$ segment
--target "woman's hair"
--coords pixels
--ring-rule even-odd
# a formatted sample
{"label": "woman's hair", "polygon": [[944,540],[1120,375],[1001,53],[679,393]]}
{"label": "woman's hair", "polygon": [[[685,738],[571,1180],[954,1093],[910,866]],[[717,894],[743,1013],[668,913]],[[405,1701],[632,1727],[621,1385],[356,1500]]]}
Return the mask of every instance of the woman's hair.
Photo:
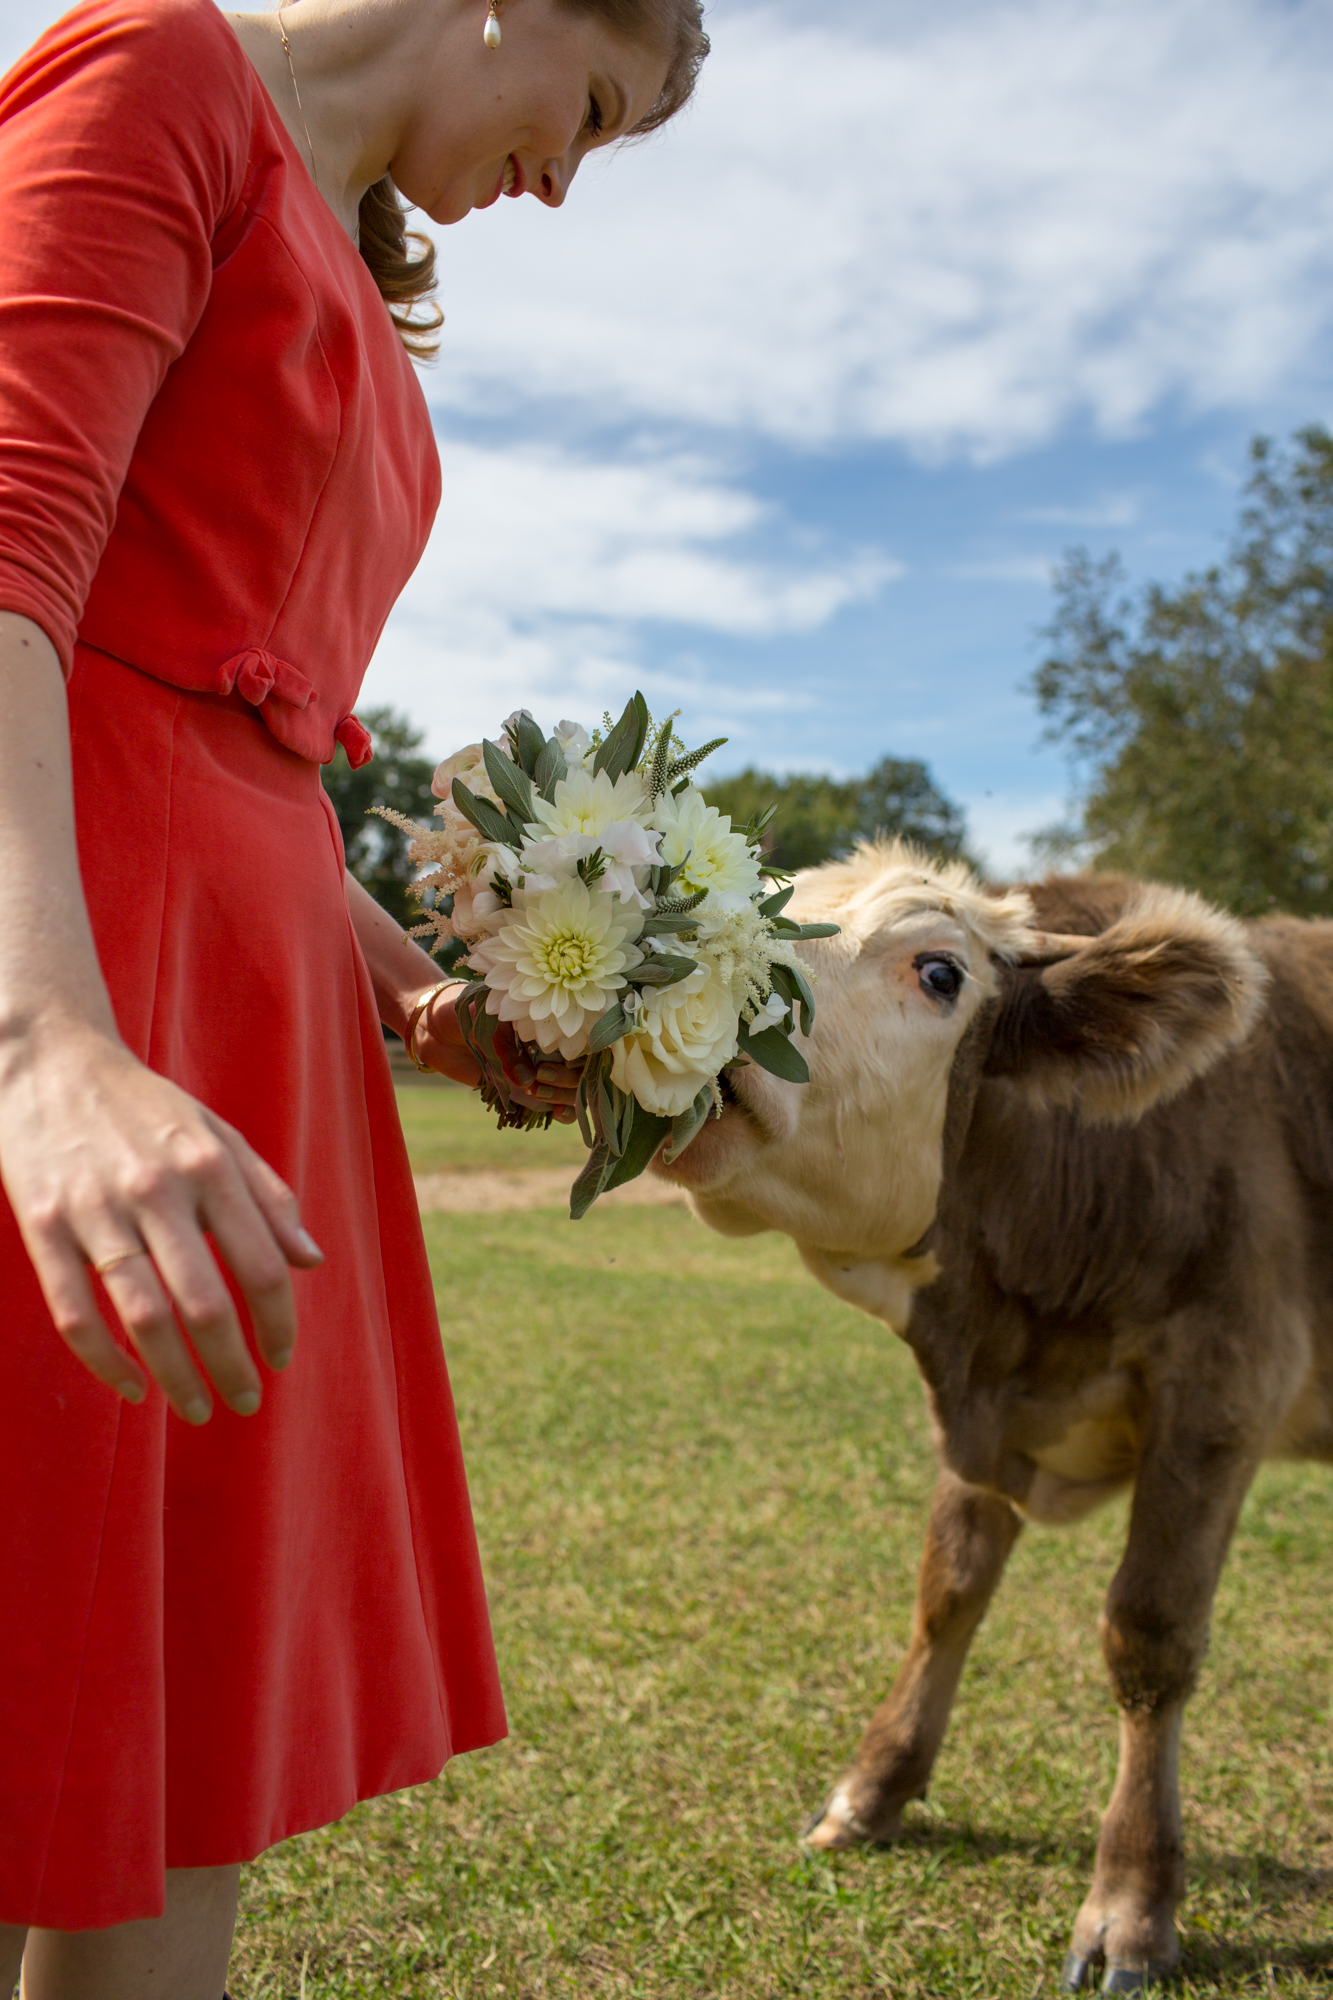
{"label": "woman's hair", "polygon": [[[406,212],[391,178],[386,175],[363,194],[359,211],[359,248],[408,352],[418,361],[435,356],[443,314],[433,295],[436,284],[436,249],[426,234],[407,229]],[[664,126],[689,100],[710,45],[702,25],[702,0],[558,0],[572,13],[598,15],[626,40],[650,46],[668,57],[668,73],[658,98],[628,136],[642,136]]]}
{"label": "woman's hair", "polygon": [[387,175],[367,189],[360,202],[358,240],[361,256],[376,284],[407,350],[416,360],[429,360],[438,352],[438,332],[444,316],[433,296],[436,283],[436,252],[434,243],[424,233],[407,229],[406,211],[391,178]]}

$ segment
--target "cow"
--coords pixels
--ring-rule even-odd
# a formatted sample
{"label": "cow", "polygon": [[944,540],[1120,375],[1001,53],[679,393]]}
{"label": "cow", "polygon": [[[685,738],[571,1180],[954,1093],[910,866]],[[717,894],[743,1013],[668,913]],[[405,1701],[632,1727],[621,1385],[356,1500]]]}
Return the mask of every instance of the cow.
{"label": "cow", "polygon": [[992,892],[960,864],[936,865],[903,845],[879,843],[797,877],[791,915],[840,924],[838,937],[799,948],[818,981],[807,1085],[782,1080],[752,1063],[727,1070],[723,1109],[663,1174],[686,1191],[699,1218],[724,1234],[785,1231],[818,1281],[904,1336],[924,1378],[940,1456],[907,1660],[806,1838],[817,1851],[894,1838],[907,1802],[924,1797],[970,1644],[1025,1521],[1072,1524],[1112,1495],[1132,1487],[1127,1543],[1102,1614],[1102,1649],[1120,1716],[1120,1766],[1062,1976],[1064,1989],[1133,1992],[1172,1973],[1180,1960],[1174,1913],[1185,1887],[1177,1765],[1183,1713],[1205,1653],[1212,1600],[1243,1496],[1265,1456],[1333,1460],[1333,924],[1270,918],[1243,924],[1184,891],[1091,874]]}

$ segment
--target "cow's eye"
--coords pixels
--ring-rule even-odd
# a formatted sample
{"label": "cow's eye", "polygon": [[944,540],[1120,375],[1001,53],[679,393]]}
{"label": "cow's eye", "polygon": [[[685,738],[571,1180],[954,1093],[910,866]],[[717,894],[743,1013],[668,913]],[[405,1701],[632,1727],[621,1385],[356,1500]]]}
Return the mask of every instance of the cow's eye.
{"label": "cow's eye", "polygon": [[962,987],[965,976],[964,968],[951,958],[943,955],[925,955],[915,961],[922,990],[935,998],[951,1001],[957,997]]}

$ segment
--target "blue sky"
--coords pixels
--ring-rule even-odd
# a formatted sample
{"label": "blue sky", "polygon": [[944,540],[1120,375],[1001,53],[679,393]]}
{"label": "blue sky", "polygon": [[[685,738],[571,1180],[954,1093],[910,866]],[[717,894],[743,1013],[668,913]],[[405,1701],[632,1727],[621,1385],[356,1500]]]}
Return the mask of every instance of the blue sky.
{"label": "blue sky", "polygon": [[[716,764],[858,771],[885,752],[921,756],[968,809],[975,841],[1000,870],[1022,866],[1022,834],[1058,816],[1065,776],[1023,688],[1050,605],[1049,566],[1071,544],[1120,549],[1135,576],[1171,577],[1214,556],[1233,517],[1248,435],[1333,415],[1333,117],[1333,13],[1313,0],[840,0],[837,6],[717,0],[708,17],[715,48],[695,107],[657,139],[589,164],[560,214],[509,202],[440,234],[445,346],[424,381],[441,443],[446,495],[435,537],[372,662],[364,696],[408,709],[441,755],[524,702],[543,716],[595,716],[641,684],[654,707],[680,707],[686,736],[731,735]],[[0,28],[12,53],[41,26],[47,11],[0,0]],[[522,0],[510,0],[509,33],[522,33]],[[300,7],[287,14],[299,60]]]}

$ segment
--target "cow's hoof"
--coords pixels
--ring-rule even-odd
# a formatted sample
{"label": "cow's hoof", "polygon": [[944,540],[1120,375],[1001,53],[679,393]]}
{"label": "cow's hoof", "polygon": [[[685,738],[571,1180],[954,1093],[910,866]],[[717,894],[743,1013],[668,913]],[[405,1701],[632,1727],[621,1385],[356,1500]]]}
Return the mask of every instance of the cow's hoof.
{"label": "cow's hoof", "polygon": [[1169,1968],[1137,1967],[1109,1967],[1102,1982],[1103,1993],[1126,1994],[1137,1994],[1153,1991],[1159,1991],[1173,1978],[1173,1970]]}
{"label": "cow's hoof", "polygon": [[860,1843],[861,1837],[841,1819],[831,1805],[819,1809],[806,1824],[800,1836],[803,1846],[818,1852],[834,1852],[844,1850]]}
{"label": "cow's hoof", "polygon": [[845,1785],[839,1784],[819,1812],[815,1813],[802,1831],[801,1840],[805,1846],[817,1852],[838,1852],[862,1844],[874,1837],[870,1829],[864,1825],[849,1801]]}
{"label": "cow's hoof", "polygon": [[1065,1959],[1060,1980],[1060,1990],[1069,1993],[1091,1990],[1097,1983],[1100,1974],[1100,1991],[1112,1994],[1137,1994],[1159,1989],[1170,1981],[1174,1969],[1166,1967],[1104,1967],[1103,1956],[1088,1957],[1072,1950]]}

